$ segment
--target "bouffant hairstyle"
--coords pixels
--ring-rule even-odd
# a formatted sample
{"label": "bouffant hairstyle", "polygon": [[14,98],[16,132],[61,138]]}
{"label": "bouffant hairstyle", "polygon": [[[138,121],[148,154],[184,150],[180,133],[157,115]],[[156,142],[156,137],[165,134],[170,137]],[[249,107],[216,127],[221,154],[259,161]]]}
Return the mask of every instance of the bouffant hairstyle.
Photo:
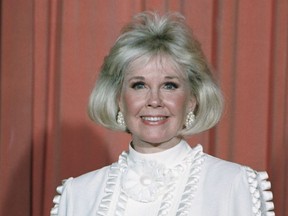
{"label": "bouffant hairstyle", "polygon": [[96,84],[90,96],[88,112],[91,119],[107,128],[125,131],[128,129],[118,124],[116,120],[119,109],[118,104],[118,99],[125,75],[130,65],[138,59],[145,57],[152,58],[156,56],[167,56],[175,62],[187,76],[192,94],[196,99],[197,103],[194,113],[196,117],[192,127],[188,128],[183,128],[179,135],[189,135],[198,133],[206,130],[214,126],[219,120],[222,114],[223,106],[222,94],[213,77],[209,66],[198,42],[185,22],[185,18],[178,13],[171,13],[161,16],[154,12],[143,12],[133,17],[131,22],[126,25],[107,56],[105,58]]}

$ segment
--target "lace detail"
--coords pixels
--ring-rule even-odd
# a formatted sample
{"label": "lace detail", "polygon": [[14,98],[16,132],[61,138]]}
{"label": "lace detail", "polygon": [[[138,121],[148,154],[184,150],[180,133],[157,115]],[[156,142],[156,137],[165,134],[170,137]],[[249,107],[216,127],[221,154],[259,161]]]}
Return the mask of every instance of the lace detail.
{"label": "lace detail", "polygon": [[54,196],[53,200],[54,206],[51,210],[50,212],[50,216],[56,216],[58,215],[59,207],[61,196],[63,192],[67,182],[73,179],[72,176],[71,178],[62,180],[62,185],[58,186],[56,189],[56,190],[58,194],[59,195]]}
{"label": "lace detail", "polygon": [[254,215],[255,216],[275,216],[274,210],[274,206],[272,201],[273,195],[271,191],[266,191],[270,189],[271,189],[271,184],[269,180],[268,182],[268,176],[267,172],[257,172],[249,167],[245,167],[246,171],[251,194],[252,198],[252,202],[253,206],[252,211]]}
{"label": "lace detail", "polygon": [[[169,181],[165,185],[166,193],[164,193],[158,214],[159,216],[163,216],[167,215],[170,209],[174,197],[173,195],[175,190],[176,180],[185,170],[189,169],[189,175],[185,189],[179,207],[177,215],[186,215],[185,211],[186,212],[190,205],[190,203],[194,197],[196,191],[198,186],[200,172],[204,159],[204,155],[202,150],[202,146],[198,145],[194,150],[190,152],[181,164],[179,164],[173,168],[168,170],[163,169],[159,166],[165,176],[169,175]],[[125,180],[126,177],[122,177],[128,172],[127,152],[123,152],[119,157],[118,163],[111,165],[105,190],[106,194],[101,201],[97,214],[103,216],[107,216],[110,207],[113,194],[115,186],[119,180]],[[115,215],[118,216],[124,215],[128,198],[131,193],[125,191],[126,187],[124,182],[124,187],[121,188],[116,207],[115,211]],[[130,196],[133,200],[135,194],[133,193],[132,197]],[[152,201],[157,198],[153,197]],[[147,201],[146,196],[144,201]]]}
{"label": "lace detail", "polygon": [[122,174],[121,185],[123,190],[128,196],[134,200],[141,202],[152,202],[156,200],[160,195],[163,195],[163,193],[169,183],[174,180],[174,176],[172,170],[166,168],[165,165],[157,163],[156,161],[151,161],[144,160],[140,161],[133,161]]}

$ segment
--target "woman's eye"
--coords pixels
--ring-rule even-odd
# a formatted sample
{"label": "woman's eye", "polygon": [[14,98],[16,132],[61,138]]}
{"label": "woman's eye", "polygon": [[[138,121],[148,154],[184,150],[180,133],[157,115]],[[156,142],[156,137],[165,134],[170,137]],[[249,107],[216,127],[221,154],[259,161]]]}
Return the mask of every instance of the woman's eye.
{"label": "woman's eye", "polygon": [[178,88],[178,84],[171,82],[166,83],[164,84],[164,88],[170,90],[177,89]]}
{"label": "woman's eye", "polygon": [[138,90],[136,89],[141,89],[145,88],[145,83],[143,82],[136,82],[131,85],[132,88]]}

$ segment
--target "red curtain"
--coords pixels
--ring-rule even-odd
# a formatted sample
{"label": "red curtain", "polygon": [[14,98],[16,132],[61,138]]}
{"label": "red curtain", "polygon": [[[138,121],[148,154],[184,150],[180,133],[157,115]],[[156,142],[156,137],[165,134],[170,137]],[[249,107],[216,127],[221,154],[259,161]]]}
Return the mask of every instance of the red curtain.
{"label": "red curtain", "polygon": [[187,21],[202,44],[205,53],[214,68],[225,96],[226,108],[222,121],[216,128],[188,139],[191,144],[202,143],[206,152],[221,158],[250,166],[258,170],[268,170],[272,183],[277,216],[286,216],[288,201],[288,166],[287,162],[288,152],[288,117],[287,113],[288,101],[288,4],[287,0],[190,0],[104,0],[1,0],[1,42],[0,111],[0,215],[29,216],[49,215],[56,186],[60,184],[61,179],[81,174],[101,167],[115,161],[122,150],[126,149],[130,139],[128,135],[103,129],[89,120],[86,113],[87,101],[103,59],[119,33],[121,28],[135,13],[145,10],[155,10],[162,13],[168,11],[178,11],[186,16]]}

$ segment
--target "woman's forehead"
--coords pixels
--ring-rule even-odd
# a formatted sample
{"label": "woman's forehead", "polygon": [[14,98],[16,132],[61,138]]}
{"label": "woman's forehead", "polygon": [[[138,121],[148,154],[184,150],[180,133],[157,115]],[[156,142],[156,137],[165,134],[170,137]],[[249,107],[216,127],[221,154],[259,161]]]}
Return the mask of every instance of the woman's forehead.
{"label": "woman's forehead", "polygon": [[147,69],[152,68],[157,70],[154,72],[160,72],[158,73],[164,72],[168,72],[176,74],[183,77],[186,77],[185,74],[180,66],[174,61],[172,57],[165,55],[158,55],[154,56],[143,56],[137,59],[130,63],[127,70],[126,76],[128,76],[140,72],[138,71],[143,71],[143,69]]}

